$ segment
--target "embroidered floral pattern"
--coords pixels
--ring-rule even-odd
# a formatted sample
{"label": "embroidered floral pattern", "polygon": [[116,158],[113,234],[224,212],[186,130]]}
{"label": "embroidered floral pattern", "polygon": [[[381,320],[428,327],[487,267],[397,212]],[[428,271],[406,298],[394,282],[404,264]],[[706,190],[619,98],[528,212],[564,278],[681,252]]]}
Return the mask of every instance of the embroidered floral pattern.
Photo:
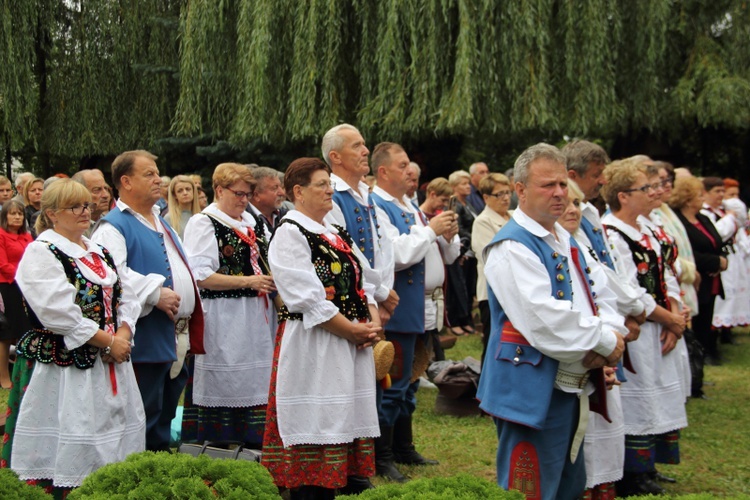
{"label": "embroidered floral pattern", "polygon": [[[286,219],[281,223],[290,223],[296,225],[307,240],[310,246],[312,255],[311,259],[314,269],[326,292],[326,300],[333,302],[347,319],[363,319],[369,317],[369,312],[362,287],[362,277],[356,259],[351,256],[351,239],[344,229],[337,227],[341,238],[340,242],[333,244],[324,237],[306,230],[296,222]],[[283,306],[279,313],[279,322],[289,319],[301,319],[301,314],[291,313]]]}
{"label": "embroidered floral pattern", "polygon": [[[33,328],[24,334],[19,340],[17,347],[18,355],[30,359],[47,364],[52,363],[62,366],[74,366],[80,369],[92,368],[101,349],[85,344],[73,350],[67,349],[63,337],[45,329],[31,309],[25,303],[25,307]],[[53,243],[47,243],[48,247],[63,266],[64,271],[70,282],[77,289],[76,302],[85,317],[94,321],[104,330],[107,323],[117,324],[117,310],[122,292],[121,283],[119,277],[113,288],[112,299],[112,318],[107,318],[101,313],[104,309],[104,288],[97,284],[92,283],[84,278],[75,260],[61,251]],[[105,257],[105,261],[111,269],[115,270],[114,262],[108,251],[102,248]]]}

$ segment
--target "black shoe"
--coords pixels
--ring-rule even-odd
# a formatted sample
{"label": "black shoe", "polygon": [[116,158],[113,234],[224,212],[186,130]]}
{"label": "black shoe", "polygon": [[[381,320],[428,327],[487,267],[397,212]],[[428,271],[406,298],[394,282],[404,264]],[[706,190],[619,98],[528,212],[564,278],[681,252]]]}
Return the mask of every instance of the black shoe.
{"label": "black shoe", "polygon": [[616,491],[618,497],[645,495],[651,494],[658,495],[666,494],[666,490],[657,484],[649,477],[649,473],[630,473],[626,472],[623,478],[616,483]]}
{"label": "black shoe", "polygon": [[723,364],[721,360],[717,357],[709,355],[707,355],[704,360],[704,364],[707,366],[720,366]]}
{"label": "black shoe", "polygon": [[347,483],[345,487],[339,489],[339,495],[357,495],[369,489],[374,489],[375,487],[370,481],[368,477],[354,476],[347,476]]}
{"label": "black shoe", "polygon": [[699,391],[701,392],[693,392],[690,397],[693,399],[695,399],[710,400],[711,398],[706,395],[703,391]]}
{"label": "black shoe", "polygon": [[381,436],[375,439],[375,451],[376,471],[377,475],[382,476],[392,481],[402,483],[409,481],[395,466],[394,457],[392,447],[394,428],[380,425]]}
{"label": "black shoe", "polygon": [[334,500],[335,496],[335,490],[321,487],[319,486],[312,486],[307,485],[299,487],[295,490],[290,490],[289,500]]}
{"label": "black shoe", "polygon": [[656,470],[654,470],[654,471],[650,473],[650,478],[654,481],[668,483],[676,483],[677,481],[676,479],[672,477],[666,476],[662,474]]}
{"label": "black shoe", "polygon": [[439,461],[427,459],[417,452],[413,443],[412,416],[407,416],[399,417],[393,429],[393,439],[392,450],[396,463],[410,465],[438,465]]}
{"label": "black shoe", "polygon": [[439,465],[438,461],[430,459],[427,459],[417,452],[412,444],[408,449],[403,449],[397,450],[395,447],[393,451],[396,463],[408,465]]}

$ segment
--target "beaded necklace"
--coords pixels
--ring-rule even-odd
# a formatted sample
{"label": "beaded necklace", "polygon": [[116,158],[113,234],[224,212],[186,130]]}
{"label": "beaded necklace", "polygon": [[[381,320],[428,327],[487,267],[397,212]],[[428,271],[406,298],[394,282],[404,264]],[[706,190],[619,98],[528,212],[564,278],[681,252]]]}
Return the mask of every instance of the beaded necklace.
{"label": "beaded necklace", "polygon": [[85,257],[80,258],[81,262],[97,274],[100,278],[104,279],[106,276],[106,271],[101,260],[97,254],[92,253],[93,262],[89,260]]}

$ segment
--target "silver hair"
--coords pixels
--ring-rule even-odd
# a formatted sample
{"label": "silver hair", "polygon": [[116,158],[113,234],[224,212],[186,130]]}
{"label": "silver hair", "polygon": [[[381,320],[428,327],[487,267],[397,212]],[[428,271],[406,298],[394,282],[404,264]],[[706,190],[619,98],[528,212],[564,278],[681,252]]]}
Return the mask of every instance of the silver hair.
{"label": "silver hair", "polygon": [[467,171],[459,170],[455,171],[449,175],[448,180],[451,186],[454,187],[460,183],[463,178],[470,179],[470,175]]}
{"label": "silver hair", "polygon": [[21,184],[29,181],[35,178],[34,174],[30,172],[23,172],[16,176],[15,182],[15,186],[17,190]]}
{"label": "silver hair", "polygon": [[526,149],[517,159],[515,163],[513,172],[514,182],[526,183],[528,179],[528,174],[529,166],[538,159],[547,159],[559,163],[566,167],[566,156],[556,147],[546,143],[539,143]]}
{"label": "silver hair", "polygon": [[414,162],[410,162],[409,165],[409,167],[411,167],[415,169],[417,173],[417,178],[418,180],[421,175],[421,170],[420,166],[416,163]]}
{"label": "silver hair", "polygon": [[469,168],[469,172],[471,175],[475,174],[477,169],[480,166],[478,165],[483,165],[487,166],[485,162],[478,162],[471,164]]}
{"label": "silver hair", "polygon": [[331,151],[338,151],[343,145],[343,138],[338,134],[342,130],[351,130],[359,133],[357,128],[349,124],[344,123],[333,127],[327,131],[323,137],[321,145],[322,155],[325,162],[331,167],[331,164],[329,156]]}
{"label": "silver hair", "polygon": [[251,170],[254,178],[259,184],[261,180],[267,178],[278,178],[280,172],[270,167],[263,166],[259,166]]}

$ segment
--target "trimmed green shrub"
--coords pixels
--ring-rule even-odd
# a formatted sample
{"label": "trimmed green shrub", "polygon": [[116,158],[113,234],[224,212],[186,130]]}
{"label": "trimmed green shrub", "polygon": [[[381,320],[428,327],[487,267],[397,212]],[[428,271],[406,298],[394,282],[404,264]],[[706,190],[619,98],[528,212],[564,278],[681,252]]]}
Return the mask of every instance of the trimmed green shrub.
{"label": "trimmed green shrub", "polygon": [[213,459],[205,456],[195,457],[186,454],[161,452],[156,453],[147,451],[129,456],[124,462],[107,465],[88,476],[80,487],[70,493],[68,500],[151,500],[156,498],[169,500],[188,499],[224,499],[243,500],[249,498],[278,500],[279,492],[267,470],[258,463],[243,460]]}
{"label": "trimmed green shrub", "polygon": [[337,499],[382,500],[404,499],[412,500],[416,498],[423,500],[474,500],[478,499],[495,500],[524,500],[524,496],[520,492],[514,491],[505,491],[496,484],[489,481],[466,474],[460,474],[452,477],[438,478],[429,478],[414,480],[404,484],[393,483],[380,486],[374,489],[367,490],[359,495],[338,496]]}
{"label": "trimmed green shrub", "polygon": [[4,499],[25,500],[49,500],[50,496],[47,495],[41,487],[30,485],[19,479],[15,472],[10,469],[4,468],[0,470],[0,498]]}

